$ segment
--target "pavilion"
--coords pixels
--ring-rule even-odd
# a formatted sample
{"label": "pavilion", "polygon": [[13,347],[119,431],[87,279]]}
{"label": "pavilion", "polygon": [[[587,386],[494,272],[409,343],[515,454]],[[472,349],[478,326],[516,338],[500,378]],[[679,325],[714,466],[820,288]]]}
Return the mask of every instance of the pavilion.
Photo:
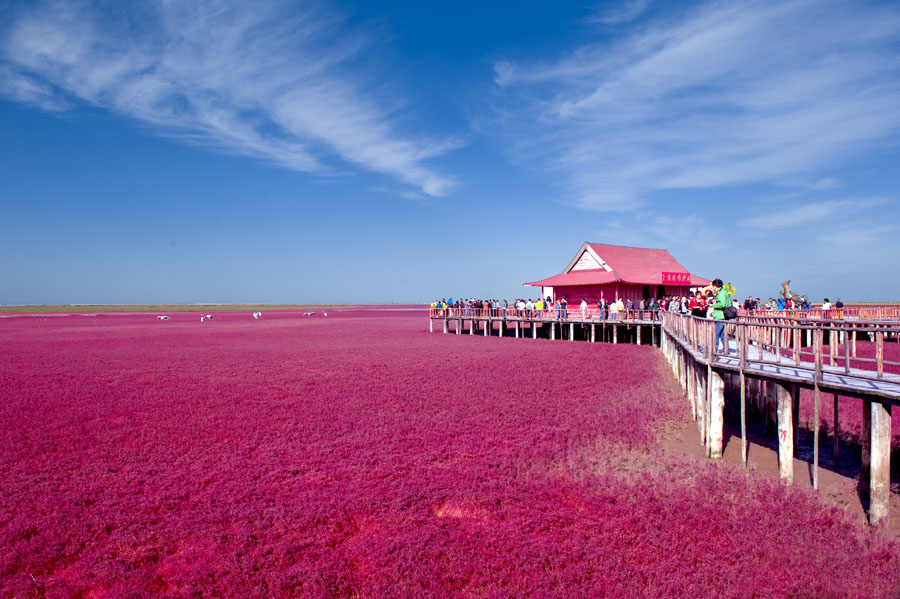
{"label": "pavilion", "polygon": [[523,284],[542,288],[541,297],[551,297],[555,300],[564,297],[571,303],[578,303],[583,299],[594,305],[602,298],[612,301],[621,298],[625,301],[631,299],[636,307],[642,298],[658,298],[668,295],[686,296],[692,289],[710,285],[710,280],[691,273],[670,254],[668,250],[641,248],[585,242],[565,269],[561,273],[545,279]]}

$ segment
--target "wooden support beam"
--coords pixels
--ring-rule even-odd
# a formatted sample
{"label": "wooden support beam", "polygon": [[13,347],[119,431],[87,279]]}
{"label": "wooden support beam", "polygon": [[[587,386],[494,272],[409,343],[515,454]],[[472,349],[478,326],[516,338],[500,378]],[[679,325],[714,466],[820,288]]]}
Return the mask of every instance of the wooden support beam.
{"label": "wooden support beam", "polygon": [[521,322],[517,321],[515,323],[515,338],[519,338],[520,336],[520,323]]}
{"label": "wooden support beam", "polygon": [[475,332],[476,322],[475,320],[470,320],[469,323],[469,334],[473,336]]}
{"label": "wooden support beam", "polygon": [[872,402],[868,400],[863,400],[862,427],[861,437],[862,453],[861,451],[862,464],[861,477],[864,482],[868,482],[871,467],[872,415]]}
{"label": "wooden support beam", "polygon": [[636,337],[636,341],[637,345],[641,345],[641,325],[636,323],[635,327]]}
{"label": "wooden support beam", "polygon": [[709,393],[709,412],[710,416],[708,438],[709,436],[708,453],[709,457],[715,459],[721,458],[723,454],[724,397],[724,381],[721,375],[710,368]]}
{"label": "wooden support beam", "polygon": [[462,333],[463,325],[463,321],[464,320],[460,319],[456,321],[456,334],[460,334]]}
{"label": "wooden support beam", "polygon": [[449,332],[449,321],[446,317],[443,320],[443,333],[446,334]]}
{"label": "wooden support beam", "polygon": [[488,319],[484,320],[484,336],[488,336],[489,332],[492,328],[492,321]]}
{"label": "wooden support beam", "polygon": [[570,324],[570,333],[569,340],[574,342],[575,338],[575,326],[574,322]]}
{"label": "wooden support beam", "polygon": [[800,395],[800,387],[797,383],[791,385],[792,403],[792,428],[794,443],[793,456],[797,457],[799,453],[799,425],[800,409],[799,405]]}
{"label": "wooden support beam", "polygon": [[596,340],[596,327],[595,323],[591,323],[590,343],[594,343]]}
{"label": "wooden support beam", "polygon": [[870,490],[871,488],[869,516],[870,523],[875,524],[888,516],[890,494],[890,460],[891,438],[891,405],[872,402],[871,407],[871,440],[870,445],[871,453]]}
{"label": "wooden support beam", "polygon": [[834,417],[833,419],[834,423],[833,430],[833,463],[837,465],[839,457],[839,432],[840,428],[839,423],[839,396],[836,392],[833,396],[834,408]]}
{"label": "wooden support beam", "polygon": [[706,425],[707,419],[707,392],[706,394],[708,368],[703,368],[698,365],[697,372],[697,415],[698,431],[700,435],[700,441],[701,445],[706,445],[706,439],[707,429]]}
{"label": "wooden support beam", "polygon": [[793,406],[792,389],[788,384],[776,383],[774,385],[776,392],[778,423],[778,453],[780,477],[787,484],[792,484],[793,478],[794,437],[793,424]]}
{"label": "wooden support beam", "polygon": [[814,392],[814,429],[813,474],[813,488],[818,490],[819,447],[820,413],[820,390],[817,382],[816,381]]}
{"label": "wooden support beam", "polygon": [[747,464],[747,446],[746,423],[746,417],[747,413],[746,404],[746,387],[747,387],[745,375],[743,369],[739,373],[740,383],[740,400],[741,422],[741,453],[742,465],[746,470]]}
{"label": "wooden support beam", "polygon": [[532,321],[531,323],[532,333],[532,337],[533,339],[537,339],[537,329],[536,322]]}
{"label": "wooden support beam", "polygon": [[433,333],[433,324],[434,320],[433,318],[429,318],[430,332],[431,333]]}
{"label": "wooden support beam", "polygon": [[613,338],[613,344],[617,344],[617,335],[618,327],[615,323],[612,328]]}

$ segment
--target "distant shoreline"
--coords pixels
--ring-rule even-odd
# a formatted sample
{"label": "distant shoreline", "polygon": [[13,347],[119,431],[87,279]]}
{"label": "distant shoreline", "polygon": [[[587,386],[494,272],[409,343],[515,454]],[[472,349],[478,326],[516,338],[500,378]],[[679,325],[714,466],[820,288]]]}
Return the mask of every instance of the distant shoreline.
{"label": "distant shoreline", "polygon": [[235,311],[258,310],[322,310],[363,309],[369,307],[427,307],[426,303],[420,304],[139,304],[129,305],[107,304],[38,305],[0,306],[0,313],[82,312],[86,311],[97,312],[102,311],[106,312],[121,311],[129,312],[146,311]]}

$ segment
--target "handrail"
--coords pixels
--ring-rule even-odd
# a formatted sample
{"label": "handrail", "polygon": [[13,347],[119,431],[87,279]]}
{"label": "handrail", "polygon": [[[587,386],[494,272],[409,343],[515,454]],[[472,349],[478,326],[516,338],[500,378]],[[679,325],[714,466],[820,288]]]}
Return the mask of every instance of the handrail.
{"label": "handrail", "polygon": [[[662,316],[662,329],[677,338],[706,362],[715,361],[718,356],[729,356],[738,358],[742,365],[749,361],[756,363],[789,364],[812,369],[820,379],[822,370],[850,374],[852,369],[878,379],[884,379],[885,366],[900,368],[900,361],[885,360],[884,349],[886,339],[894,338],[900,341],[900,323],[888,323],[876,321],[850,321],[744,316],[725,322],[726,339],[733,337],[736,341],[733,346],[721,350],[715,348],[715,320],[664,312]],[[875,357],[857,355],[857,337],[861,334],[874,337]],[[753,358],[749,355],[753,347]]]}
{"label": "handrail", "polygon": [[523,320],[560,321],[580,323],[621,322],[658,322],[660,312],[652,310],[627,309],[613,317],[611,313],[602,314],[596,307],[586,310],[584,314],[579,308],[563,310],[558,310],[554,308],[544,309],[518,310],[514,308],[446,308],[431,307],[429,311],[430,318],[446,318],[454,320],[463,319],[508,319]]}

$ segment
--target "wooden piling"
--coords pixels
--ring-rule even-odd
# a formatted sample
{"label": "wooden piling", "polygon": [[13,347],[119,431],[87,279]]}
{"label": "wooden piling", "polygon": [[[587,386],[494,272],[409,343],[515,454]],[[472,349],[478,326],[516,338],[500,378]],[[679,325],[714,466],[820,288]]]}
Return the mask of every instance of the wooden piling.
{"label": "wooden piling", "polygon": [[776,382],[774,386],[776,392],[778,423],[778,453],[780,477],[787,484],[792,484],[793,478],[794,435],[793,420],[793,404],[792,391],[789,385]]}
{"label": "wooden piling", "polygon": [[874,524],[887,517],[889,508],[890,490],[891,409],[891,405],[875,402],[871,402],[871,439],[870,446],[871,452],[870,469],[870,507],[869,514],[870,522]]}
{"label": "wooden piling", "polygon": [[574,322],[570,324],[570,333],[569,340],[574,342],[575,338],[575,326]]}
{"label": "wooden piling", "polygon": [[865,483],[868,481],[871,468],[872,436],[872,402],[868,400],[863,400],[863,404],[861,440],[862,449],[861,453],[862,463],[861,477]]}
{"label": "wooden piling", "polygon": [[794,442],[793,451],[793,456],[796,457],[799,455],[799,425],[800,409],[799,405],[800,395],[800,387],[797,383],[791,385],[792,405],[792,430]]}
{"label": "wooden piling", "polygon": [[449,321],[446,317],[443,320],[443,333],[446,334],[449,332]]}
{"label": "wooden piling", "polygon": [[596,326],[593,322],[591,325],[590,341],[593,343],[596,341]]}
{"label": "wooden piling", "polygon": [[833,441],[833,462],[835,465],[838,463],[839,455],[839,396],[836,392],[833,396],[834,408],[833,414],[834,412]]}
{"label": "wooden piling", "polygon": [[715,459],[721,458],[723,454],[724,397],[724,381],[721,375],[714,370],[710,370],[709,393],[709,412],[710,416],[708,438],[709,436],[708,453],[709,457]]}

